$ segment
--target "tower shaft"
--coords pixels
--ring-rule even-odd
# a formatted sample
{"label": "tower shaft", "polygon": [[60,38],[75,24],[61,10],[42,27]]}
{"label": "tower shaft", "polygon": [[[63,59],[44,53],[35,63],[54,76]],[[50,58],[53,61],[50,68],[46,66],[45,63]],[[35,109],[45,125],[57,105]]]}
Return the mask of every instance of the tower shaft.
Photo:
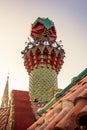
{"label": "tower shaft", "polygon": [[31,100],[32,101],[46,102],[50,100],[53,96],[53,90],[56,89],[57,89],[57,75],[55,71],[54,69],[53,71],[53,69],[49,67],[48,69],[47,66],[41,67],[40,65],[37,70],[37,68],[35,68],[32,72],[31,70],[29,84],[29,89]]}

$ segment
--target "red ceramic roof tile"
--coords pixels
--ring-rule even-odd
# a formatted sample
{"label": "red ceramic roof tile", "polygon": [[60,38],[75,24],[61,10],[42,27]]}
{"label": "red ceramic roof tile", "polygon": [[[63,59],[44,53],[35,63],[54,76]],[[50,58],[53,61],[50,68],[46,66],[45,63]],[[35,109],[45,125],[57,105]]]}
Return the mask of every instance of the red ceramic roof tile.
{"label": "red ceramic roof tile", "polygon": [[8,120],[9,114],[9,108],[0,108],[0,130],[2,130],[6,128]]}
{"label": "red ceramic roof tile", "polygon": [[47,103],[42,103],[44,104],[33,104],[32,107],[36,120],[37,120],[41,117],[37,114],[37,110],[44,107]]}
{"label": "red ceramic roof tile", "polygon": [[81,110],[78,115],[76,119],[78,126],[80,122],[79,123],[79,119],[81,119],[81,117],[86,116],[86,123],[87,121],[87,105],[82,109]]}
{"label": "red ceramic roof tile", "polygon": [[84,108],[84,107],[87,103],[87,102],[81,101],[79,102],[66,114],[62,120],[59,120],[61,121],[57,123],[56,127],[59,129],[60,128],[70,130],[70,129],[73,130],[77,127],[76,120],[77,115],[78,115],[80,110]]}
{"label": "red ceramic roof tile", "polygon": [[14,106],[13,111],[14,109],[14,120],[13,118],[14,122],[14,130],[26,130],[33,122],[34,124],[35,118],[31,107],[31,103],[29,97],[29,93],[25,91],[13,90],[12,93],[12,99],[10,100],[13,100],[13,104]]}
{"label": "red ceramic roof tile", "polygon": [[[81,122],[79,118],[82,116],[80,115],[84,115],[86,116],[84,120],[87,119],[87,76],[86,76],[78,82],[71,88],[62,96],[59,99],[53,106],[42,115],[42,117],[37,120],[34,124],[30,126],[27,130],[67,130],[65,129],[70,130],[74,130],[78,129],[79,130],[83,127],[85,128],[85,127],[80,125],[82,124],[78,122]],[[86,124],[87,126],[87,123]]]}
{"label": "red ceramic roof tile", "polygon": [[79,99],[87,99],[87,83],[86,86],[84,84],[84,88],[85,87],[81,92],[77,97],[75,100],[76,103]]}
{"label": "red ceramic roof tile", "polygon": [[36,127],[37,129],[37,127],[42,125],[45,121],[43,117],[42,116],[39,120],[38,118],[38,122],[36,122],[31,126],[30,126],[29,130],[35,130]]}
{"label": "red ceramic roof tile", "polygon": [[66,99],[72,101],[70,102],[74,102],[77,96],[78,98],[79,96],[79,95],[84,89],[85,91],[86,86],[84,85],[80,87],[78,84],[79,88],[74,91],[72,91],[72,92],[68,97],[67,95]]}

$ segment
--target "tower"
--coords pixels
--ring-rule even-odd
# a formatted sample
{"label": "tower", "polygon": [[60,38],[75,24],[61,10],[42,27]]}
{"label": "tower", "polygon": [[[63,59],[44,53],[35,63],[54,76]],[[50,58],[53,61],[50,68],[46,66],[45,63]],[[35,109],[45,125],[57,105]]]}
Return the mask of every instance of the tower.
{"label": "tower", "polygon": [[9,85],[9,76],[7,76],[7,79],[4,91],[2,98],[1,108],[2,107],[8,107],[9,103],[8,105],[9,101],[9,89],[8,91],[9,87],[8,89]]}
{"label": "tower", "polygon": [[65,56],[65,54],[64,50],[61,45],[57,42],[56,41],[57,36],[56,33],[55,27],[53,22],[47,18],[40,18],[40,17],[36,19],[36,21],[32,24],[31,31],[31,36],[33,39],[32,43],[28,37],[28,40],[30,41],[26,42],[27,44],[24,50],[21,52],[23,56],[24,60],[24,65],[28,73],[30,78],[29,81],[29,91],[30,99],[32,103],[46,103],[54,97],[55,91],[58,91],[57,82],[57,76],[59,72],[64,61],[63,60]]}

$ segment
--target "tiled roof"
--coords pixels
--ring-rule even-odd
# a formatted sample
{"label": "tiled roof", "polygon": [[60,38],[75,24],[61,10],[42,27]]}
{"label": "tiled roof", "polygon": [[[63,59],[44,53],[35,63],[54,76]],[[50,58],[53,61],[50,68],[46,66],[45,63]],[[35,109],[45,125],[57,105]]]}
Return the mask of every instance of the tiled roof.
{"label": "tiled roof", "polygon": [[69,88],[64,89],[67,90],[60,96],[59,96],[58,100],[47,110],[43,113],[42,117],[37,120],[34,124],[27,129],[28,130],[87,130],[87,69],[86,69],[76,78],[80,80],[78,80],[73,84],[74,85]]}
{"label": "tiled roof", "polygon": [[37,23],[41,23],[42,24],[48,29],[50,29],[53,25],[54,27],[54,23],[50,20],[48,19],[50,18],[42,18],[38,17],[34,23],[33,22],[32,26],[35,27]]}
{"label": "tiled roof", "polygon": [[54,98],[44,107],[40,109],[37,111],[38,115],[40,115],[50,108],[58,99],[59,98],[63,95],[66,94],[64,93],[68,91],[66,90],[68,90],[73,87],[73,86],[85,76],[87,75],[87,67],[85,70],[81,72],[78,76],[73,78],[72,81],[66,88],[59,92],[55,94]]}
{"label": "tiled roof", "polygon": [[13,90],[11,94],[11,102],[10,117],[11,127],[15,130],[26,130],[30,125],[34,123],[35,119],[31,106],[31,103],[29,99],[29,93],[25,91]]}
{"label": "tiled roof", "polygon": [[7,107],[3,107],[5,108],[0,108],[0,130],[5,130],[7,125],[9,114],[9,108]]}

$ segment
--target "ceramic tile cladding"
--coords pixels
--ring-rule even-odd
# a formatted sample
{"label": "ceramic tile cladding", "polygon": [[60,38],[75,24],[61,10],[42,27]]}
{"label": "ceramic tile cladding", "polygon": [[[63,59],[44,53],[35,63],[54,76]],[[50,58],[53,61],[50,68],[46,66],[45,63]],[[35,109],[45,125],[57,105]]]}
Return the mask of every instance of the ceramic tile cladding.
{"label": "ceramic tile cladding", "polygon": [[42,115],[34,124],[30,126],[27,130],[87,130],[87,69],[85,69],[85,75],[80,75],[80,79],[78,80],[77,81],[71,88],[67,89],[67,90],[63,95],[58,98],[55,104],[51,106],[48,110],[45,111]]}

